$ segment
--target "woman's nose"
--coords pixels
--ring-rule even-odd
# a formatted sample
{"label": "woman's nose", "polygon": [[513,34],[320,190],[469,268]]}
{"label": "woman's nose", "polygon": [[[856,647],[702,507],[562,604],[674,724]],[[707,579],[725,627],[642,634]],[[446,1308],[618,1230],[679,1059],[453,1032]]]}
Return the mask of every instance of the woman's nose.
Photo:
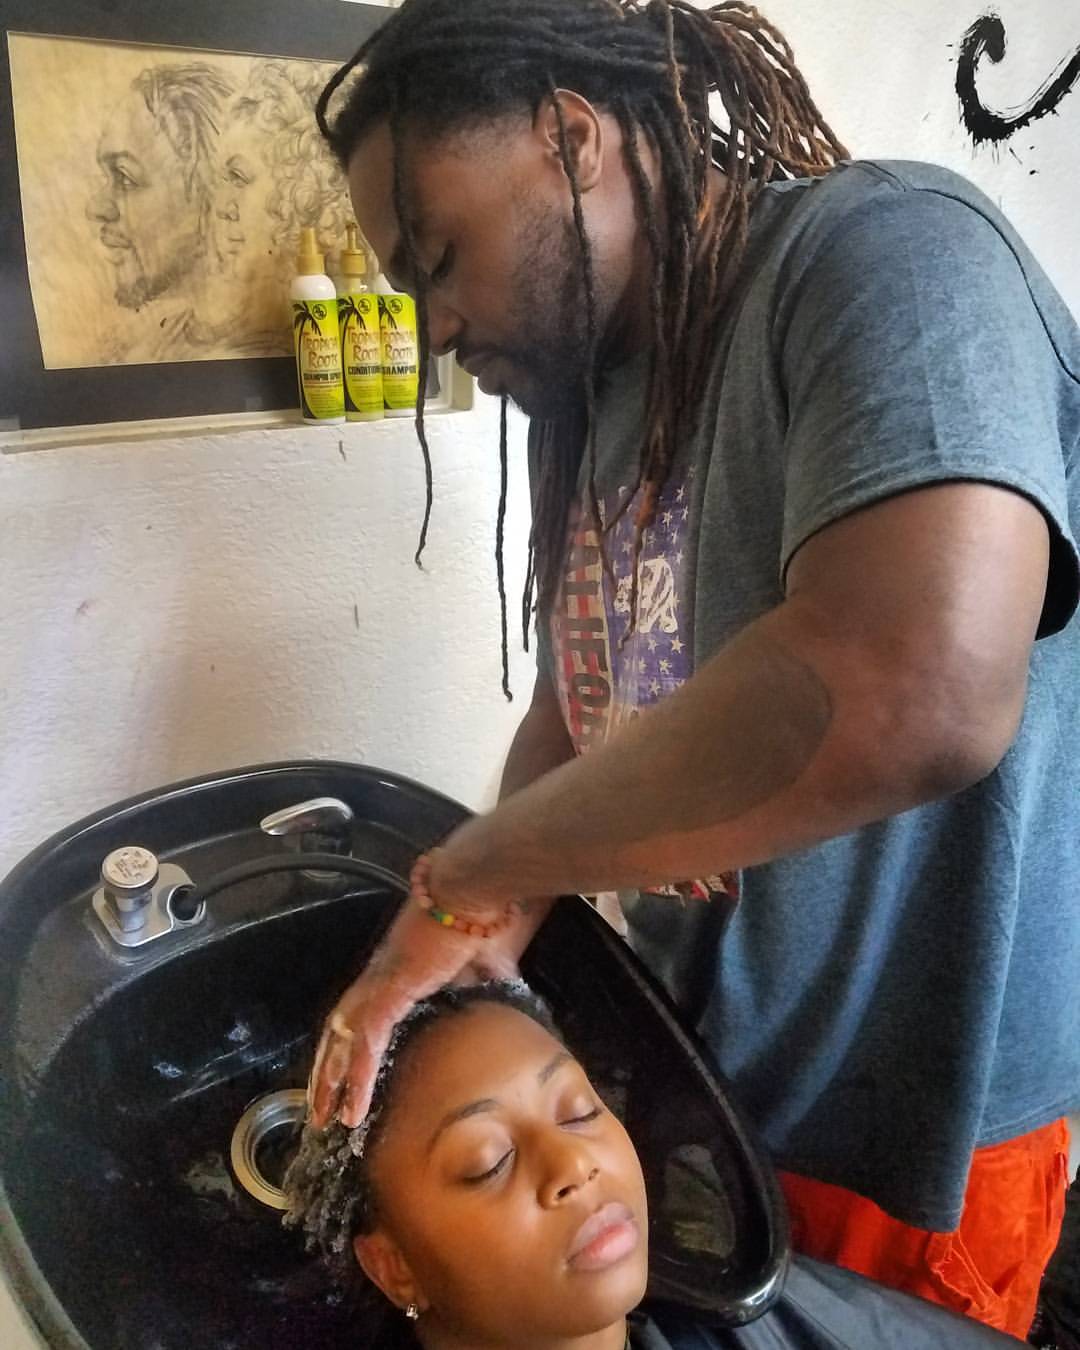
{"label": "woman's nose", "polygon": [[540,1193],[541,1204],[548,1208],[555,1207],[576,1196],[578,1192],[596,1179],[600,1171],[585,1141],[564,1136],[557,1146],[549,1146],[546,1171]]}

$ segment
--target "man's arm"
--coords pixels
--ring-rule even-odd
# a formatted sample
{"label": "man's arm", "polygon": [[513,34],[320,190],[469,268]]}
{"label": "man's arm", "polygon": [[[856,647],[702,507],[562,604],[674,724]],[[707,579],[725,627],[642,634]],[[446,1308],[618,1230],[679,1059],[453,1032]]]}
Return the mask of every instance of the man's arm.
{"label": "man's arm", "polygon": [[1014,737],[1025,698],[1028,663],[1046,590],[1049,543],[1046,522],[1038,509],[1013,491],[979,483],[951,483],[897,496],[834,523],[805,544],[791,565],[787,599],[736,637],[665,702],[644,714],[606,745],[554,770],[457,831],[436,858],[431,889],[449,909],[485,909],[518,896],[644,886],[761,863],[964,788],[992,771]]}
{"label": "man's arm", "polygon": [[537,676],[531,703],[514,736],[503,771],[499,794],[500,802],[558,766],[574,758],[574,752],[551,679],[541,671]]}
{"label": "man's arm", "polygon": [[[379,947],[357,979],[346,989],[328,1020],[315,1057],[309,1092],[313,1123],[320,1129],[336,1110],[348,1128],[358,1124],[368,1110],[374,1076],[395,1025],[413,1003],[445,984],[504,977],[516,973],[518,960],[547,915],[553,900],[524,898],[516,891],[514,920],[493,939],[478,939],[434,925],[418,905],[404,904]],[[503,773],[500,799],[512,799],[517,791],[574,755],[550,680],[542,674],[537,679],[532,702],[515,735]]]}
{"label": "man's arm", "polygon": [[[518,727],[507,756],[500,785],[499,804],[576,756],[568,733],[552,680],[540,670],[535,683],[531,705]],[[539,896],[523,893],[514,896],[519,912],[518,921],[503,937],[492,944],[498,955],[516,963],[548,915],[556,897],[555,893]],[[488,971],[481,963],[479,973],[488,976],[497,973],[497,965]]]}

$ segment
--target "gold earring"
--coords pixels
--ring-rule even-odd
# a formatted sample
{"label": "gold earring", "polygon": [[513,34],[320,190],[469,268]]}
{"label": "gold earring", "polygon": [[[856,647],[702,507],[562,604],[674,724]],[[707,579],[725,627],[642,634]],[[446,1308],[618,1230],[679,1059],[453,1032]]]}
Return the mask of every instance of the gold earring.
{"label": "gold earring", "polygon": [[419,1317],[420,1313],[418,1306],[415,1302],[410,1302],[405,1309],[405,1316],[410,1320],[416,1321]]}

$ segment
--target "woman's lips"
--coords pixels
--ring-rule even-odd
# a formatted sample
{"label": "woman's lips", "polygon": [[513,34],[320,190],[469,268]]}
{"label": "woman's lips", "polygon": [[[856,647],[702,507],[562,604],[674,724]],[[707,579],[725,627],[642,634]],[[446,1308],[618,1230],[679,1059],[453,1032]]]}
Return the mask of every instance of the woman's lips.
{"label": "woman's lips", "polygon": [[567,1261],[576,1271],[598,1271],[606,1269],[622,1260],[636,1249],[640,1235],[632,1211],[622,1203],[611,1202],[601,1207],[583,1223],[572,1241]]}

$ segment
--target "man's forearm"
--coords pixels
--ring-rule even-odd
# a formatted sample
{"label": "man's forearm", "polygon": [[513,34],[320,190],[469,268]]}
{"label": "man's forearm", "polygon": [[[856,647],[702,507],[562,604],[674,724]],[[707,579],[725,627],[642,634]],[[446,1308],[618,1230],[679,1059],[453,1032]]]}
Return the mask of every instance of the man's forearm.
{"label": "man's forearm", "polygon": [[452,895],[494,901],[516,895],[586,892],[659,884],[756,864],[849,831],[962,785],[967,766],[949,763],[955,749],[941,692],[930,684],[901,689],[886,656],[876,661],[860,650],[817,637],[817,617],[786,604],[752,625],[665,702],[645,713],[605,745],[548,773],[451,838],[432,881]]}

